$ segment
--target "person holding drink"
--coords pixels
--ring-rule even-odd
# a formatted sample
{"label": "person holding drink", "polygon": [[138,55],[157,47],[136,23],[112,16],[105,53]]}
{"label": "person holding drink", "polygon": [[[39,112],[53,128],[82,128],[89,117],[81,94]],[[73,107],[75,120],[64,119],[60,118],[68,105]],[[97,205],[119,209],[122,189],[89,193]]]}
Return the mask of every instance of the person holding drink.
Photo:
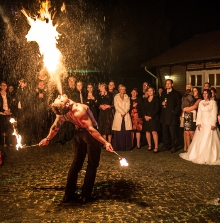
{"label": "person holding drink", "polygon": [[0,124],[1,143],[5,149],[11,142],[9,142],[11,139],[11,137],[8,137],[12,135],[12,131],[9,120],[10,118],[11,113],[10,106],[10,100],[9,95],[7,92],[7,84],[5,81],[1,81],[0,86]]}
{"label": "person holding drink", "polygon": [[180,93],[173,88],[173,80],[169,79],[167,79],[165,83],[165,88],[166,88],[162,93],[160,99],[162,107],[160,119],[162,126],[163,142],[163,146],[160,151],[164,151],[169,150],[173,153],[176,152],[179,143],[178,140],[178,134],[179,118],[181,110],[181,98]]}

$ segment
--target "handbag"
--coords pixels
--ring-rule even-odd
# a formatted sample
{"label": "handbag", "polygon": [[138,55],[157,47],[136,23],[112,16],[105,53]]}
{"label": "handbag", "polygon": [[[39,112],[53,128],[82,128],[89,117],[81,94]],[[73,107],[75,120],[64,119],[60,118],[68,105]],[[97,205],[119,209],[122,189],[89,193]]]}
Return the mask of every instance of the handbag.
{"label": "handbag", "polygon": [[180,127],[182,127],[183,129],[184,125],[184,117],[180,117]]}

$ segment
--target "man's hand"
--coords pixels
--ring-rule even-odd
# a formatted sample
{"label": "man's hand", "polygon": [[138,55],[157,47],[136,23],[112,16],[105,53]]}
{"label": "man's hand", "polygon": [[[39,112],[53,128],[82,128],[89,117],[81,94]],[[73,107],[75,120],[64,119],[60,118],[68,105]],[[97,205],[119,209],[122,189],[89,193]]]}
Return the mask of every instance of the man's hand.
{"label": "man's hand", "polygon": [[200,131],[201,125],[202,124],[198,124],[197,126],[199,131]]}
{"label": "man's hand", "polygon": [[145,120],[148,121],[152,118],[149,116],[144,116]]}
{"label": "man's hand", "polygon": [[105,146],[107,151],[112,152],[113,152],[113,148],[111,144],[107,142],[106,141]]}
{"label": "man's hand", "polygon": [[47,138],[45,138],[41,140],[39,144],[39,146],[48,146],[50,142]]}

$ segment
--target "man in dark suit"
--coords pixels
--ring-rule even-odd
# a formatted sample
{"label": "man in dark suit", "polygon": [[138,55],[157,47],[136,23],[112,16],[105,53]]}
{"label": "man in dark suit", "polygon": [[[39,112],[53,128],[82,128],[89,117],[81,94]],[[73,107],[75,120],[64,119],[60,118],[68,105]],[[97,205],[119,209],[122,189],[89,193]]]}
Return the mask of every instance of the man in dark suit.
{"label": "man in dark suit", "polygon": [[160,121],[162,124],[163,142],[163,146],[161,150],[162,151],[170,150],[171,148],[171,153],[172,153],[176,152],[178,145],[178,134],[179,120],[181,109],[181,98],[180,93],[173,88],[173,80],[169,79],[167,79],[165,85],[166,89],[162,92],[161,97],[161,101],[162,109],[161,114]]}
{"label": "man in dark suit", "polygon": [[83,88],[83,82],[81,81],[77,81],[76,86],[77,93],[77,97],[75,101],[75,102],[83,104],[86,102],[84,89]]}
{"label": "man in dark suit", "polygon": [[77,101],[78,97],[76,86],[76,79],[72,76],[71,75],[68,79],[68,85],[66,89],[64,90],[65,94],[69,97],[68,98],[74,101]]}
{"label": "man in dark suit", "polygon": [[32,117],[34,109],[34,105],[33,100],[34,96],[33,92],[34,92],[29,86],[25,79],[21,78],[19,81],[19,86],[16,93],[16,97],[17,97],[16,101],[18,102],[17,107],[17,126],[19,133],[23,136],[22,143],[23,144],[31,145],[32,143],[34,126],[33,125]]}

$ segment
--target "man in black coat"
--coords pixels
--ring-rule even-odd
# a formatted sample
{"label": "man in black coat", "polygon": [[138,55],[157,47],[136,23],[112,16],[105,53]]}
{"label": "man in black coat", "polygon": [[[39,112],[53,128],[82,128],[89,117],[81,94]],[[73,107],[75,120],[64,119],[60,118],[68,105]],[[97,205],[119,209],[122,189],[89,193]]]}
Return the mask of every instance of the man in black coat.
{"label": "man in black coat", "polygon": [[167,79],[165,84],[165,88],[167,88],[162,92],[161,99],[162,110],[161,113],[160,122],[162,123],[163,141],[163,146],[161,150],[162,151],[170,150],[171,148],[171,153],[172,153],[176,152],[178,145],[178,134],[179,120],[181,109],[181,98],[180,93],[173,88],[173,80],[169,79]]}
{"label": "man in black coat", "polygon": [[76,81],[75,77],[71,76],[68,79],[68,85],[64,90],[64,91],[68,97],[70,99],[76,102],[78,100],[78,96],[77,92],[78,94],[76,87]]}
{"label": "man in black coat", "polygon": [[31,145],[34,134],[33,131],[34,127],[33,125],[33,121],[34,103],[34,99],[33,101],[34,96],[34,92],[29,86],[27,82],[23,77],[19,81],[19,86],[16,93],[17,109],[17,127],[20,135],[22,135],[22,144],[24,144]]}

